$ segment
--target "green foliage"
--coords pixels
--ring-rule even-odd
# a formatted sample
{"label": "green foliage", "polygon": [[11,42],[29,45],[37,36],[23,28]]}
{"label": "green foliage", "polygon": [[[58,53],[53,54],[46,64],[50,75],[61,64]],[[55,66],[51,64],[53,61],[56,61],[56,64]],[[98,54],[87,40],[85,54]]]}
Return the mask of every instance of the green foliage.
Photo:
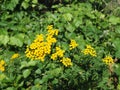
{"label": "green foliage", "polygon": [[[109,90],[120,89],[120,75],[119,71],[120,67],[119,60],[120,62],[120,46],[119,48],[120,40],[120,22],[119,11],[115,16],[115,11],[112,15],[104,11],[104,6],[109,0],[80,0],[82,1],[74,0],[73,1],[67,0],[56,0],[47,2],[52,6],[47,6],[45,2],[49,0],[42,2],[38,0],[0,0],[0,11],[1,9],[0,16],[0,60],[5,60],[6,63],[4,72],[0,71],[0,90],[60,90],[58,89],[67,90]],[[48,56],[47,54],[43,63],[39,60],[31,60],[25,56],[26,46],[29,46],[35,39],[36,35],[41,34],[45,35],[47,31],[46,29],[48,25],[52,25],[60,31],[56,37],[57,42],[51,46],[51,52]],[[51,56],[55,50],[55,46],[59,46],[65,51],[64,56],[70,58],[73,65],[69,67],[65,67],[60,61],[61,58],[57,58],[57,60],[51,60]],[[86,45],[91,45],[95,50],[97,54],[97,58],[90,55],[85,55],[82,51],[86,49]],[[106,55],[111,55],[115,64],[107,65],[101,61]],[[71,38],[77,42],[78,46],[70,51],[69,47],[70,42]],[[21,55],[14,59],[10,59],[14,53],[18,53]],[[50,11],[46,11],[45,4]],[[60,4],[54,4],[58,2]],[[120,9],[118,7],[116,10]],[[0,69],[1,70],[2,65]]]}

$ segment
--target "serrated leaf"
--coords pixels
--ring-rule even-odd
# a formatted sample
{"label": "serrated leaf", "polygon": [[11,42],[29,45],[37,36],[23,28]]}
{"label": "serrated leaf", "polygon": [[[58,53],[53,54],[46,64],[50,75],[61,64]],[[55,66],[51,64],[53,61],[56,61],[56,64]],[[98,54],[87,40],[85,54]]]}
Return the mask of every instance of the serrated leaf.
{"label": "serrated leaf", "polygon": [[10,37],[10,40],[9,44],[11,45],[15,45],[21,47],[22,47],[23,43],[23,41],[21,41],[18,37],[17,39],[14,35],[13,37]]}
{"label": "serrated leaf", "polygon": [[22,70],[25,66],[26,68],[28,63],[26,61],[22,61],[21,64],[20,70],[21,68]]}
{"label": "serrated leaf", "polygon": [[65,42],[61,42],[61,43],[63,50],[68,50],[69,49],[69,45]]}
{"label": "serrated leaf", "polygon": [[80,59],[79,55],[75,54],[74,57],[77,61],[78,60]]}
{"label": "serrated leaf", "polygon": [[6,79],[6,75],[4,74],[0,74],[0,81],[2,81],[5,77]]}
{"label": "serrated leaf", "polygon": [[120,18],[118,18],[120,17],[110,16],[109,21],[111,24],[115,25],[119,23],[120,23]]}
{"label": "serrated leaf", "polygon": [[7,44],[9,40],[9,36],[7,35],[0,35],[0,43],[4,45],[6,45]]}
{"label": "serrated leaf", "polygon": [[31,74],[31,70],[29,69],[27,69],[23,71],[23,77],[26,78]]}
{"label": "serrated leaf", "polygon": [[64,17],[66,21],[71,21],[73,16],[72,15],[71,13],[66,13],[68,14],[64,14],[63,17]]}
{"label": "serrated leaf", "polygon": [[115,30],[116,28],[115,32],[120,34],[120,26],[116,26],[116,27]]}
{"label": "serrated leaf", "polygon": [[5,90],[15,90],[15,88],[13,87],[9,87]]}
{"label": "serrated leaf", "polygon": [[116,49],[119,50],[120,50],[120,45],[119,47],[120,43],[120,38],[115,38],[117,39],[113,39],[113,43]]}
{"label": "serrated leaf", "polygon": [[6,8],[13,11],[16,6],[19,2],[19,0],[10,0],[10,2],[6,4]]}
{"label": "serrated leaf", "polygon": [[27,9],[29,6],[28,2],[24,2],[26,1],[22,2],[22,7],[25,9]]}
{"label": "serrated leaf", "polygon": [[73,20],[75,21],[73,21],[76,27],[78,27],[83,23],[82,18],[77,19],[79,18],[75,19]]}
{"label": "serrated leaf", "polygon": [[117,50],[115,53],[115,57],[120,58],[120,50]]}
{"label": "serrated leaf", "polygon": [[58,79],[55,78],[52,82],[52,84],[57,84],[58,83]]}
{"label": "serrated leaf", "polygon": [[65,37],[69,39],[73,39],[77,36],[76,35],[75,33],[69,33],[65,32]]}
{"label": "serrated leaf", "polygon": [[37,4],[38,2],[38,0],[32,0],[32,3]]}
{"label": "serrated leaf", "polygon": [[19,33],[21,34],[16,34],[15,37],[18,38],[22,41],[24,40],[25,34]]}
{"label": "serrated leaf", "polygon": [[62,72],[62,68],[58,68],[54,69],[50,71],[47,72],[48,75],[57,76]]}
{"label": "serrated leaf", "polygon": [[114,67],[116,67],[115,70],[116,74],[120,76],[120,70],[119,72],[120,68],[120,64],[118,64]]}
{"label": "serrated leaf", "polygon": [[28,62],[27,66],[35,66],[36,64],[36,62],[31,60],[32,61]]}

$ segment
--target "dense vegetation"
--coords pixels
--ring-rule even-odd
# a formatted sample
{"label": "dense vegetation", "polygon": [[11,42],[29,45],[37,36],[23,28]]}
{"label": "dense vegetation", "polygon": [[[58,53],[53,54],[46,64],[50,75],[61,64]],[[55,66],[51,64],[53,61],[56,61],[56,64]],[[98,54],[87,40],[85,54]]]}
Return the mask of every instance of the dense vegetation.
{"label": "dense vegetation", "polygon": [[120,45],[120,0],[58,0],[0,0],[0,90],[120,90]]}

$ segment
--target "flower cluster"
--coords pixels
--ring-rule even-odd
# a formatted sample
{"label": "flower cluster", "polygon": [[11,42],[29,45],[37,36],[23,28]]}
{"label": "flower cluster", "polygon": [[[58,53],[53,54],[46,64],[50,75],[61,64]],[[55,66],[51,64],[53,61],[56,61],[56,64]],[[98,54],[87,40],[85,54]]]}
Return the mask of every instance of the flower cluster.
{"label": "flower cluster", "polygon": [[0,60],[0,71],[3,71],[1,72],[5,71],[5,61],[4,60]]}
{"label": "flower cluster", "polygon": [[96,52],[93,47],[92,47],[89,45],[88,45],[85,47],[87,48],[82,51],[84,54],[85,55],[90,55],[95,57],[96,56]]}
{"label": "flower cluster", "polygon": [[19,55],[20,54],[16,53],[12,55],[11,59],[14,59],[19,57]]}
{"label": "flower cluster", "polygon": [[106,57],[102,59],[104,63],[108,64],[107,65],[111,64],[115,63],[114,62],[111,56],[106,56]]}
{"label": "flower cluster", "polygon": [[[62,62],[64,66],[65,65],[67,67],[72,65],[71,59],[69,58],[65,58],[64,56],[65,50],[63,50],[59,47],[57,47],[55,48],[55,52],[51,54],[52,46],[54,42],[55,44],[57,41],[55,37],[56,36],[58,35],[58,31],[57,29],[53,29],[53,25],[49,25],[47,28],[47,34],[43,35],[44,34],[37,35],[36,39],[33,41],[34,42],[29,45],[31,46],[27,46],[27,48],[25,52],[26,56],[31,59],[35,60],[39,60],[44,61],[44,60],[46,56],[47,55],[52,54],[51,55],[50,59],[51,58],[52,60],[61,59],[60,62]],[[77,47],[77,42],[76,44],[75,40],[71,40],[70,47],[72,49],[76,47]]]}
{"label": "flower cluster", "polygon": [[59,61],[63,63],[64,66],[65,64],[65,67],[71,66],[72,64],[71,59],[69,58],[65,58],[65,57]]}
{"label": "flower cluster", "polygon": [[75,40],[72,39],[69,46],[70,46],[70,50],[71,50],[77,47],[78,45]]}
{"label": "flower cluster", "polygon": [[59,57],[62,58],[64,54],[65,51],[60,48],[61,47],[56,47],[56,52],[51,55],[51,59],[56,60],[58,56]]}
{"label": "flower cluster", "polygon": [[53,27],[54,26],[50,25],[47,27],[48,31],[46,32],[49,32],[45,35],[41,34],[39,36],[38,34],[36,38],[30,46],[28,46],[25,52],[27,57],[35,60],[37,59],[38,60],[44,61],[45,56],[48,54],[50,54],[51,50],[51,48],[52,44],[57,42],[56,38],[54,38],[54,35],[58,35],[58,30],[57,29],[53,29]]}

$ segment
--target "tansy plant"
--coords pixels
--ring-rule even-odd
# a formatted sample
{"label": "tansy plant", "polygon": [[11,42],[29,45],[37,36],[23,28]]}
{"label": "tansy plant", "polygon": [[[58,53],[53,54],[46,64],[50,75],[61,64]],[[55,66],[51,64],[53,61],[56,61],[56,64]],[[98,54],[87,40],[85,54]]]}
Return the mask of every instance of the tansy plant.
{"label": "tansy plant", "polygon": [[[54,29],[53,26],[54,25],[49,25],[47,28],[47,34],[43,35],[44,34],[37,35],[36,39],[33,41],[34,42],[29,45],[31,46],[27,46],[27,48],[25,52],[26,56],[29,58],[33,60],[37,60],[44,61],[46,56],[51,55],[51,57],[50,57],[52,60],[56,60],[60,58],[61,60],[59,61],[63,63],[63,66],[64,64],[67,68],[67,66],[71,66],[72,64],[71,59],[67,58],[64,57],[65,50],[63,50],[59,47],[61,46],[56,46],[55,48],[55,52],[51,53],[52,49],[52,45],[56,43],[57,41],[58,40],[54,37],[58,35],[58,29]],[[74,41],[76,40],[71,40],[70,46],[70,50],[75,48],[79,45]]]}
{"label": "tansy plant", "polygon": [[[50,25],[48,26],[47,27],[47,34],[43,35],[44,34],[37,35],[36,39],[31,44],[30,46],[27,46],[27,48],[25,52],[27,57],[33,60],[39,60],[44,61],[46,56],[51,55],[50,59],[51,58],[53,60],[61,59],[60,60],[60,62],[64,63],[62,64],[65,65],[67,67],[72,65],[71,59],[67,57],[64,56],[65,52],[65,50],[62,50],[60,46],[56,46],[55,49],[55,51],[51,53],[52,49],[52,45],[56,43],[57,41],[58,40],[54,37],[58,35],[58,29],[54,29],[53,26],[54,25]],[[77,47],[78,45],[75,40],[71,39],[70,45],[68,46],[70,46],[69,49],[71,50]]]}
{"label": "tansy plant", "polygon": [[[64,38],[60,38],[59,35],[60,33],[58,29],[54,29],[52,24],[47,27],[46,33],[37,35],[36,37],[30,45],[26,47],[25,53],[26,57],[17,58],[21,55],[20,54],[16,53],[11,56],[10,60],[13,60],[13,63],[8,63],[10,64],[5,67],[5,62],[4,60],[0,60],[0,69],[1,73],[5,73],[4,72],[8,73],[7,77],[11,77],[11,75],[16,78],[11,80],[10,84],[15,86],[13,87],[16,87],[21,90],[24,86],[25,89],[48,90],[46,89],[54,90],[52,89],[59,90],[60,88],[63,90],[70,90],[68,89],[76,90],[76,88],[82,90],[87,90],[92,89],[90,90],[95,90],[99,89],[99,83],[101,84],[104,74],[102,73],[109,73],[104,75],[108,77],[107,79],[109,80],[110,72],[106,72],[111,63],[112,64],[114,63],[113,59],[111,56],[107,56],[103,59],[97,55],[100,53],[91,45],[86,45],[86,47],[81,48],[79,43],[80,43],[78,38],[77,37],[75,38],[73,37],[69,39]],[[107,88],[108,82],[106,79],[104,82]],[[65,43],[68,49],[65,49],[64,47]],[[5,80],[9,82],[9,79],[5,79]],[[96,89],[95,84],[98,88]],[[62,39],[66,39],[66,42],[64,40]],[[4,84],[7,85],[9,84]],[[87,88],[86,86],[87,83]]]}

